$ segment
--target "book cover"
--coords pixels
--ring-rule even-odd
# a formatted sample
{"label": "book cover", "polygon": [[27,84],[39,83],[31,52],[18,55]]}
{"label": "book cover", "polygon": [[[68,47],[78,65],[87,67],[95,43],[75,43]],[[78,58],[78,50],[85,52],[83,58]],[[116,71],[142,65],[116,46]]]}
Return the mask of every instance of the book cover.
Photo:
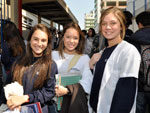
{"label": "book cover", "polygon": [[[65,86],[70,85],[77,83],[78,83],[81,78],[81,74],[79,73],[66,73],[64,74],[56,74],[56,84],[59,85]],[[57,97],[57,109],[60,110],[61,108],[62,103],[63,99],[63,97]]]}
{"label": "book cover", "polygon": [[57,85],[61,85],[65,86],[70,85],[77,83],[78,83],[81,78],[81,74],[79,73],[66,73],[62,74],[58,74],[54,75],[56,76],[56,83]]}
{"label": "book cover", "polygon": [[35,103],[24,105],[23,105],[21,109],[21,113],[42,113],[42,109],[40,103],[41,102],[37,102]]}

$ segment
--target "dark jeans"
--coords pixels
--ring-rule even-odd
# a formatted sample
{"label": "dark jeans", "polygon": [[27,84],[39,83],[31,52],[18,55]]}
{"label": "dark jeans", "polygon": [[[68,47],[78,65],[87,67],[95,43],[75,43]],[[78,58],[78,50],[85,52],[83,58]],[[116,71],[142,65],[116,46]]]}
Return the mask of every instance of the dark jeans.
{"label": "dark jeans", "polygon": [[57,107],[55,103],[52,105],[48,106],[49,112],[50,113],[59,113],[57,111]]}
{"label": "dark jeans", "polygon": [[[150,109],[150,93],[140,92],[138,92],[137,97],[136,109],[136,113],[146,113],[147,107]],[[150,111],[150,110],[149,109],[149,111]]]}

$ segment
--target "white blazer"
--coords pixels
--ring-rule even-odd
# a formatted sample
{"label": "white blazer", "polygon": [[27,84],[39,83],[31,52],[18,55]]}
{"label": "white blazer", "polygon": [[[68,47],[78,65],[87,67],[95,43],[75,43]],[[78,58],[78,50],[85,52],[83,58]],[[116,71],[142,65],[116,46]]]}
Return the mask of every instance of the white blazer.
{"label": "white blazer", "polygon": [[[117,83],[120,78],[129,77],[133,77],[138,78],[138,74],[140,65],[141,58],[139,53],[136,48],[132,45],[125,41],[122,41],[114,50],[109,58],[106,63],[104,71],[101,85],[99,93],[99,96],[97,108],[97,113],[109,113],[113,97]],[[136,99],[134,100],[134,104],[130,112],[131,113],[135,113],[136,103]],[[136,98],[136,96],[134,97]]]}

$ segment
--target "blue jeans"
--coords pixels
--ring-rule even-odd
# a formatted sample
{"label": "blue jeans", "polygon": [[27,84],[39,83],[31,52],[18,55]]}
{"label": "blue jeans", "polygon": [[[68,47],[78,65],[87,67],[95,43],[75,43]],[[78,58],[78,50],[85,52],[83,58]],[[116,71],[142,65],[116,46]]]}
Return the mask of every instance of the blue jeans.
{"label": "blue jeans", "polygon": [[[147,105],[148,107],[149,108],[150,108],[150,93],[142,92],[138,92],[137,97],[136,109],[136,113],[146,113]],[[149,111],[150,111],[150,110],[149,110]]]}

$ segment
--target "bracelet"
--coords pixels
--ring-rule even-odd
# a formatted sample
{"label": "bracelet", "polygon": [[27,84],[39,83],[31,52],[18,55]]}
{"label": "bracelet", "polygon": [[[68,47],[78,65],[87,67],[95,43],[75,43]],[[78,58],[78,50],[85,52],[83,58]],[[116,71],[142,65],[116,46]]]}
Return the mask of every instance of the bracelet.
{"label": "bracelet", "polygon": [[66,87],[68,91],[67,95],[71,95],[71,92],[69,88],[67,87]]}

